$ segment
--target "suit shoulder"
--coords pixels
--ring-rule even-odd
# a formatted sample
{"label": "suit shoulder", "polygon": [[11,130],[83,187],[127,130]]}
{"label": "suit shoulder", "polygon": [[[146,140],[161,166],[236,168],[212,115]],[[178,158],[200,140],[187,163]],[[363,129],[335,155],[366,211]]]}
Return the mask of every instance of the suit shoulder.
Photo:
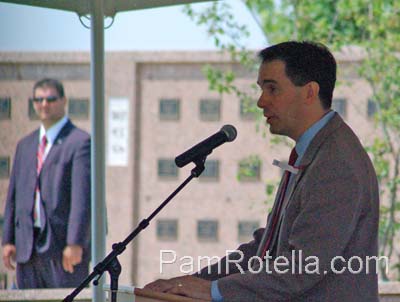
{"label": "suit shoulder", "polygon": [[340,151],[337,153],[345,157],[349,157],[353,158],[354,155],[359,154],[366,154],[365,150],[357,135],[354,132],[346,123],[343,123],[339,129],[333,133],[331,142],[336,146],[336,151]]}
{"label": "suit shoulder", "polygon": [[90,140],[90,134],[84,130],[75,126],[74,124],[71,124],[72,126],[71,130],[69,134],[69,136],[75,140],[81,140],[83,141]]}
{"label": "suit shoulder", "polygon": [[362,173],[360,171],[374,171],[373,166],[369,156],[358,137],[350,127],[344,122],[340,127],[333,132],[323,145],[321,149],[322,156],[319,158],[323,160],[325,168],[334,169],[331,167],[336,167],[338,173],[344,173],[343,167],[347,171],[355,174],[356,175],[365,175],[366,172]]}
{"label": "suit shoulder", "polygon": [[37,129],[33,131],[19,140],[17,144],[17,146],[26,146],[24,145],[29,144],[34,140],[40,141],[39,140],[39,129]]}

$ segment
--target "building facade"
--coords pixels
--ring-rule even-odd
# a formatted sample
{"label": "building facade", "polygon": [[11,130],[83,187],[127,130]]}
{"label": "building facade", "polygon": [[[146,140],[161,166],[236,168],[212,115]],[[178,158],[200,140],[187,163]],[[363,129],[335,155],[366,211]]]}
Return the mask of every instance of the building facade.
{"label": "building facade", "polygon": [[[108,230],[106,253],[111,250],[111,244],[122,240],[168,196],[182,182],[188,177],[193,165],[178,169],[173,162],[176,156],[220,129],[225,124],[233,124],[238,130],[237,139],[216,149],[207,159],[205,171],[201,177],[192,181],[154,220],[127,249],[119,258],[122,265],[120,284],[133,284],[141,286],[156,278],[165,278],[196,270],[209,261],[203,256],[224,256],[227,249],[235,249],[240,242],[249,240],[254,229],[265,224],[268,209],[273,205],[266,195],[266,186],[278,182],[282,173],[272,163],[273,159],[286,160],[290,149],[288,145],[273,143],[264,121],[259,121],[235,95],[223,94],[211,91],[203,70],[206,65],[235,71],[237,75],[236,84],[251,95],[255,104],[258,94],[250,88],[255,84],[257,75],[231,62],[228,56],[214,52],[112,52],[106,54],[105,69],[105,122],[107,159],[105,185],[106,195]],[[68,101],[68,114],[76,125],[90,132],[90,103],[94,101],[90,95],[90,53],[65,52],[61,53],[0,53],[0,207],[3,212],[13,157],[17,141],[40,125],[31,107],[32,87],[34,82],[44,77],[54,77],[63,81]],[[372,93],[367,83],[357,76],[356,68],[361,58],[358,52],[348,51],[337,55],[339,66],[339,84],[335,92],[333,106],[351,126],[365,144],[370,143],[377,131],[373,120],[374,106],[370,99]]]}

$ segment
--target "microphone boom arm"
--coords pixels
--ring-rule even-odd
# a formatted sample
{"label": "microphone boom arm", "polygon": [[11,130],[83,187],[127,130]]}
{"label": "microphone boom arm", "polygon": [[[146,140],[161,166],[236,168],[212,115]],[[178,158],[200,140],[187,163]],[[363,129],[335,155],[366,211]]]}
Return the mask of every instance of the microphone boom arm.
{"label": "microphone boom arm", "polygon": [[112,244],[112,251],[100,262],[95,266],[92,273],[81,282],[81,283],[71,294],[64,298],[63,302],[72,302],[77,295],[97,276],[97,279],[92,283],[96,286],[98,285],[98,281],[106,270],[110,273],[111,284],[110,288],[111,292],[111,302],[116,302],[116,294],[118,290],[118,278],[121,271],[121,267],[117,257],[125,250],[127,245],[142,231],[148,226],[153,218],[195,177],[199,177],[204,170],[204,164],[207,156],[202,156],[194,160],[195,166],[191,171],[190,176],[186,178],[184,182],[172,193],[166,199],[158,208],[153,211],[149,217],[142,220],[139,224],[127,237],[124,241]]}

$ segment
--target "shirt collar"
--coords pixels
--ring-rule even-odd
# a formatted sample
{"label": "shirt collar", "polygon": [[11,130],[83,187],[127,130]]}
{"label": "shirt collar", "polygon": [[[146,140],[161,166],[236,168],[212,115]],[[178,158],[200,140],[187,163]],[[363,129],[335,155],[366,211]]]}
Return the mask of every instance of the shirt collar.
{"label": "shirt collar", "polygon": [[50,145],[53,145],[56,138],[61,130],[65,125],[68,121],[68,117],[66,115],[62,118],[52,126],[46,131],[43,125],[40,126],[40,130],[39,132],[40,136],[39,137],[39,141],[41,141],[41,137],[42,139],[43,135],[46,135],[47,140]]}
{"label": "shirt collar", "polygon": [[299,164],[307,149],[312,140],[316,135],[328,122],[334,115],[335,111],[331,110],[323,116],[320,120],[315,123],[302,134],[299,139],[295,146],[297,154],[298,154],[298,158],[296,161],[296,165],[298,165]]}

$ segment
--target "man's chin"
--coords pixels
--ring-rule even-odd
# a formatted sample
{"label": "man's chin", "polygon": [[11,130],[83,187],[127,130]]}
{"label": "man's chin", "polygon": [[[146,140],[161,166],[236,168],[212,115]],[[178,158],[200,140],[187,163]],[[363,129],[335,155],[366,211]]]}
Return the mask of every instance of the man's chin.
{"label": "man's chin", "polygon": [[270,125],[269,129],[271,134],[284,136],[288,136],[286,132],[281,129],[278,128],[271,125]]}
{"label": "man's chin", "polygon": [[54,117],[50,117],[46,115],[47,116],[40,115],[42,116],[39,116],[40,121],[45,124],[51,124],[49,125],[53,124],[59,120],[60,119],[55,119]]}
{"label": "man's chin", "polygon": [[44,113],[41,113],[37,114],[41,120],[46,120],[50,119],[50,118],[49,114]]}
{"label": "man's chin", "polygon": [[269,127],[270,133],[272,134],[279,135],[281,134],[279,130],[278,128],[277,130],[275,126],[274,128],[274,126],[270,124]]}
{"label": "man's chin", "polygon": [[40,118],[39,116],[40,121],[44,122],[48,122],[51,120],[47,117],[40,116]]}

